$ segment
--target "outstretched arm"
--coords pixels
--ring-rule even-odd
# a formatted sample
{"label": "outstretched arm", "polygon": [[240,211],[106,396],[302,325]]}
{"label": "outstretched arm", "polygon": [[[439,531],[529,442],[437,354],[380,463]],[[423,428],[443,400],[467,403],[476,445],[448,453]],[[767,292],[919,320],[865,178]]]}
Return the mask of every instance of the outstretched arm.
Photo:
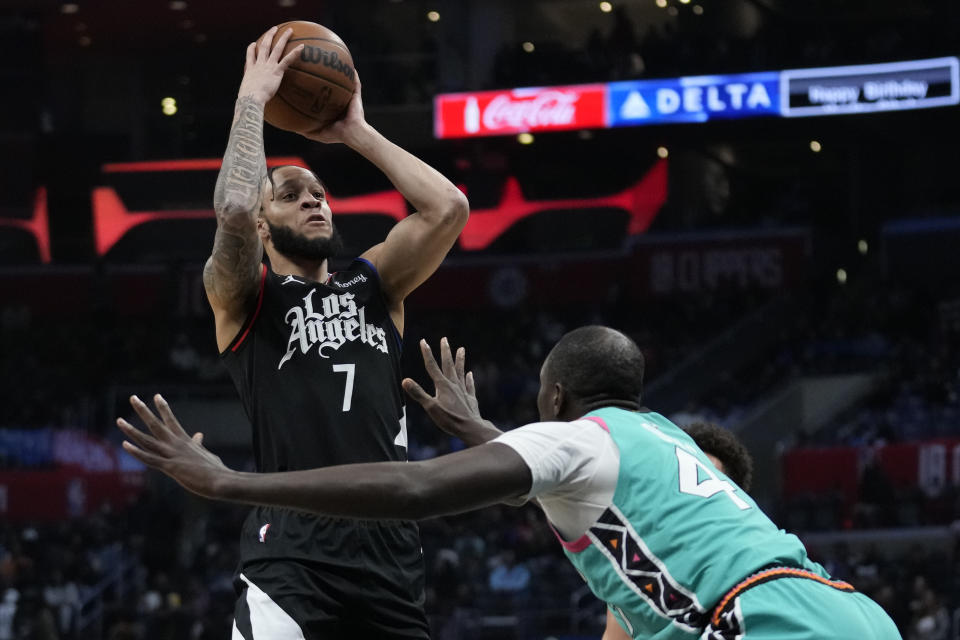
{"label": "outstretched arm", "polygon": [[380,273],[383,290],[389,301],[396,307],[435,271],[453,245],[467,221],[469,208],[466,197],[442,174],[415,156],[385,138],[365,121],[361,96],[361,86],[358,76],[356,91],[344,117],[307,137],[322,142],[343,142],[377,166],[389,179],[397,189],[414,207],[416,212],[396,224],[383,242],[371,248],[361,256],[372,262]]}
{"label": "outstretched arm", "polygon": [[127,439],[123,448],[147,465],[159,469],[196,494],[213,499],[250,504],[273,505],[328,515],[369,519],[420,519],[464,512],[488,506],[529,492],[532,481],[530,470],[519,454],[506,445],[494,443],[426,461],[410,463],[373,463],[346,465],[301,471],[262,474],[232,471],[201,445],[199,439],[188,437],[164,399],[158,395],[153,399],[159,416],[135,396],[131,398],[132,407],[148,427],[149,434],[139,430],[123,419],[116,421]]}
{"label": "outstretched arm", "polygon": [[435,386],[435,395],[431,396],[414,380],[407,378],[402,381],[402,386],[411,398],[420,404],[431,419],[441,430],[460,439],[469,447],[484,444],[500,436],[502,432],[491,422],[480,415],[472,372],[465,372],[465,348],[458,348],[454,358],[447,338],[441,338],[439,366],[426,340],[421,340],[420,346],[425,368]]}
{"label": "outstretched arm", "polygon": [[250,301],[255,298],[258,288],[263,249],[257,230],[257,214],[260,206],[261,190],[266,174],[265,152],[263,142],[263,121],[264,105],[277,91],[285,69],[302,47],[297,47],[280,60],[281,54],[293,30],[288,29],[275,40],[276,28],[272,28],[258,43],[251,43],[247,49],[244,76],[239,90],[230,134],[214,193],[214,207],[217,225],[213,251],[204,268],[203,279],[208,299],[215,313],[218,345],[223,352],[245,321]]}

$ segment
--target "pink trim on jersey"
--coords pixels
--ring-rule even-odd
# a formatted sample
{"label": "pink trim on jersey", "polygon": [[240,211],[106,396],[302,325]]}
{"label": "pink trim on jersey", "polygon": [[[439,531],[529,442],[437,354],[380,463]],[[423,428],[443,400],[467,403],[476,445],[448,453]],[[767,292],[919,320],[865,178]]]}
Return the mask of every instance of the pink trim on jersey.
{"label": "pink trim on jersey", "polygon": [[573,553],[580,553],[591,545],[591,541],[587,535],[585,534],[573,542],[569,542],[565,541],[551,524],[550,527],[557,539],[566,550]]}
{"label": "pink trim on jersey", "polygon": [[[579,553],[583,551],[591,545],[591,539],[585,534],[573,542],[568,542],[564,540],[552,525],[549,525],[551,529],[563,548],[572,553]],[[609,433],[610,430],[604,419],[596,416],[588,416],[581,419],[592,421]]]}
{"label": "pink trim on jersey", "polygon": [[593,416],[583,417],[582,419],[591,421],[596,423],[606,431],[610,434],[610,430],[604,419],[599,417]]}

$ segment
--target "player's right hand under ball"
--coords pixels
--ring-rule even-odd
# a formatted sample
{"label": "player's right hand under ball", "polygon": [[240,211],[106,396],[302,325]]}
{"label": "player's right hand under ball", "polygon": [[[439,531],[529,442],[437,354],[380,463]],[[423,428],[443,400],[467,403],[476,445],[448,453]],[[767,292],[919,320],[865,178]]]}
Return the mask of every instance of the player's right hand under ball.
{"label": "player's right hand under ball", "polygon": [[311,140],[327,144],[334,143],[344,143],[351,145],[358,143],[358,136],[362,135],[364,127],[370,128],[366,122],[362,100],[360,75],[356,72],[355,79],[355,89],[350,101],[344,112],[338,119],[319,129],[309,132],[302,132],[303,136]]}
{"label": "player's right hand under ball", "polygon": [[273,27],[257,42],[253,42],[247,47],[244,74],[238,94],[239,98],[250,97],[265,105],[277,92],[285,71],[290,64],[302,51],[304,45],[298,45],[281,58],[282,53],[293,31],[290,27],[277,37],[277,28]]}

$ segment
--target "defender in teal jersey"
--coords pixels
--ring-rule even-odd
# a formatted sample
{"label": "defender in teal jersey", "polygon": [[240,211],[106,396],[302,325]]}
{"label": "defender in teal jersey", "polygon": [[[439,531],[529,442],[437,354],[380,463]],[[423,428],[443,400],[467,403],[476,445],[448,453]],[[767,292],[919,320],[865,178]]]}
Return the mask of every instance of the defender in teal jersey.
{"label": "defender in teal jersey", "polygon": [[[704,452],[715,468],[741,489],[750,492],[752,482],[753,459],[749,452],[730,430],[713,423],[697,422],[681,426],[685,432],[692,438],[697,446]],[[630,637],[624,629],[619,617],[608,606],[605,627],[601,640],[626,640]]]}
{"label": "defender in teal jersey", "polygon": [[635,344],[624,335],[605,327],[585,327],[565,335],[551,352],[542,369],[538,407],[542,421],[503,434],[478,414],[471,375],[464,373],[463,350],[454,358],[443,340],[439,367],[425,343],[421,343],[427,369],[437,388],[432,397],[409,378],[403,386],[440,427],[478,447],[423,462],[358,464],[284,473],[256,474],[233,472],[185,432],[161,397],[154,398],[160,418],[136,397],[130,401],[151,432],[146,434],[121,419],[117,423],[129,439],[124,448],[147,464],[160,469],[197,494],[221,500],[274,505],[345,517],[396,519],[416,519],[462,512],[500,502],[514,503],[535,499],[546,515],[570,559],[596,595],[607,603],[625,630],[634,638],[724,640],[763,640],[900,639],[896,627],[880,607],[847,584],[831,580],[821,566],[809,560],[799,539],[776,528],[749,497],[725,477],[681,429],[639,405],[644,360]]}

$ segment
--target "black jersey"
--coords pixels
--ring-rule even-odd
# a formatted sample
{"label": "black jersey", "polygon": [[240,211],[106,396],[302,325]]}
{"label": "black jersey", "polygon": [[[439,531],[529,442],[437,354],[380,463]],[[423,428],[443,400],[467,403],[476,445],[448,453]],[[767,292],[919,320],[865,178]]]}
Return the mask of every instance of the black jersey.
{"label": "black jersey", "polygon": [[253,428],[253,443],[258,471],[269,472],[296,470],[351,463],[405,460],[406,439],[400,381],[400,338],[389,316],[375,268],[364,259],[356,259],[347,270],[333,273],[325,283],[275,274],[265,266],[258,306],[223,357]]}
{"label": "black jersey", "polygon": [[[222,357],[235,384],[253,428],[253,444],[258,472],[292,471],[340,464],[406,460],[406,430],[400,383],[400,337],[389,315],[376,269],[365,259],[356,259],[346,271],[335,272],[323,284],[297,276],[279,275],[264,267],[257,307]],[[244,560],[277,556],[344,560],[340,543],[350,537],[355,520],[316,517],[281,509],[257,507],[245,523],[241,547]],[[405,542],[419,550],[416,532]]]}

